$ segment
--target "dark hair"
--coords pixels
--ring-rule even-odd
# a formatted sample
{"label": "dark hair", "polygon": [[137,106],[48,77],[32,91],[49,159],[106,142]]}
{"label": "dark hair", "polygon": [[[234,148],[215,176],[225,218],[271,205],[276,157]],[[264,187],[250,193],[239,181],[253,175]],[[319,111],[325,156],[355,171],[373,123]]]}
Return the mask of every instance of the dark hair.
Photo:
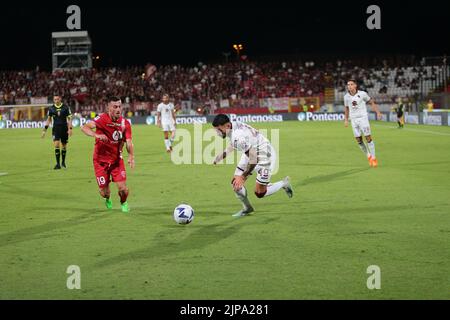
{"label": "dark hair", "polygon": [[224,114],[218,114],[214,119],[212,123],[213,127],[217,127],[225,124],[230,122],[230,120],[228,116]]}
{"label": "dark hair", "polygon": [[121,100],[121,99],[115,96],[108,96],[108,97],[107,101],[110,102],[115,102]]}

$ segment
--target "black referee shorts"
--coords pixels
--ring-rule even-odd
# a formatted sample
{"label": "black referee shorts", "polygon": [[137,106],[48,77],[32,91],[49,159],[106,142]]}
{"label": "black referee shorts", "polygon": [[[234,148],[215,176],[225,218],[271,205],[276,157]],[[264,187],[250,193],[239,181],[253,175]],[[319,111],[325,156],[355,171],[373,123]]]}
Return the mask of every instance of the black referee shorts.
{"label": "black referee shorts", "polygon": [[66,144],[68,141],[68,127],[66,126],[54,126],[52,130],[53,141],[61,141],[61,143]]}

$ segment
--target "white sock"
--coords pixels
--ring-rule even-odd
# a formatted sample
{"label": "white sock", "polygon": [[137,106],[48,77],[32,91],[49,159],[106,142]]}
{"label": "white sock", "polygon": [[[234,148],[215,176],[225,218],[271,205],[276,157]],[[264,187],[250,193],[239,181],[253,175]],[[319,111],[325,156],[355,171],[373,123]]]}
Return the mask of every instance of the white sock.
{"label": "white sock", "polygon": [[371,155],[374,159],[376,158],[375,153],[375,145],[373,140],[369,143],[368,144],[368,148]]}
{"label": "white sock", "polygon": [[244,207],[244,209],[250,208],[251,206],[251,205],[247,197],[247,191],[245,187],[242,187],[240,190],[236,191],[235,190],[236,197],[240,200]]}
{"label": "white sock", "polygon": [[362,151],[366,156],[369,156],[370,155],[364,142],[360,142],[362,143],[358,143],[358,145]]}
{"label": "white sock", "polygon": [[172,132],[170,139],[170,142],[173,143],[175,138],[175,132]]}
{"label": "white sock", "polygon": [[166,149],[170,149],[170,141],[167,139],[164,140],[164,141],[166,148]]}
{"label": "white sock", "polygon": [[270,184],[268,185],[266,194],[263,196],[265,197],[269,196],[275,193],[281,189],[281,188],[285,186],[284,181],[279,181],[273,184]]}

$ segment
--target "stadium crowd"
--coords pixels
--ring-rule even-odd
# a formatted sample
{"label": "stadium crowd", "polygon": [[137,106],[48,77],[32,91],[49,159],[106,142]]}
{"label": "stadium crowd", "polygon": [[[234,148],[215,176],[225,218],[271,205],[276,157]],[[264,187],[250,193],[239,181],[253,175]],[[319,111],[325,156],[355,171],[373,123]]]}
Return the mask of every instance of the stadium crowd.
{"label": "stadium crowd", "polygon": [[[160,66],[152,76],[146,77],[145,67],[130,67],[122,69],[116,68],[45,72],[38,69],[31,71],[14,71],[0,72],[0,105],[29,104],[32,97],[47,97],[51,102],[51,96],[55,93],[61,94],[66,102],[70,104],[75,112],[90,111],[98,112],[102,108],[106,97],[111,94],[122,98],[125,103],[148,102],[152,105],[158,102],[163,93],[170,93],[175,101],[189,100],[200,101],[228,99],[246,99],[313,96],[323,94],[326,87],[333,88],[338,92],[344,92],[346,80],[352,77],[362,81],[366,90],[376,88],[378,94],[387,93],[388,86],[394,85],[399,88],[408,89],[412,92],[419,90],[416,74],[421,74],[430,79],[436,76],[432,67],[431,71],[419,67],[408,67],[397,64],[393,66],[384,61],[375,66],[361,66],[350,60],[338,60],[332,63],[317,64],[311,61],[307,62],[292,61],[288,62],[257,62],[249,61],[209,64],[199,63],[191,68],[178,65]],[[388,99],[396,101],[395,91]],[[403,91],[399,94],[407,95],[409,91]],[[394,81],[387,81],[394,75]]]}
{"label": "stadium crowd", "polygon": [[111,94],[122,97],[127,102],[149,101],[154,102],[158,101],[163,92],[168,92],[177,100],[217,100],[231,98],[243,99],[250,98],[285,97],[296,96],[311,96],[323,92],[325,84],[324,73],[317,69],[310,70],[296,63],[236,63],[208,65],[200,63],[196,67],[168,66],[159,67],[154,76],[146,79],[143,67],[131,67],[123,69],[112,68],[100,70],[92,69],[49,73],[36,71],[4,72],[0,73],[0,104],[13,104],[24,103],[33,96],[49,96],[55,92],[62,94],[65,98],[69,97],[73,102],[77,101],[79,105],[89,105],[95,107],[103,102],[106,95]]}

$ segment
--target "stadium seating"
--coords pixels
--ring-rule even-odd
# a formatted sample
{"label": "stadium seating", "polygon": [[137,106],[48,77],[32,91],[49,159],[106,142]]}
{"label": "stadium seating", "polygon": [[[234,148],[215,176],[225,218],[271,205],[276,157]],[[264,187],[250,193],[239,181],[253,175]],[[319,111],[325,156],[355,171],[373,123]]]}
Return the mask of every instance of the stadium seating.
{"label": "stadium seating", "polygon": [[14,71],[0,72],[0,105],[31,103],[33,97],[47,97],[51,102],[51,96],[57,92],[63,95],[65,101],[71,105],[74,111],[86,115],[103,110],[104,101],[109,94],[121,97],[126,104],[148,102],[147,112],[151,112],[163,93],[167,92],[178,102],[187,100],[202,103],[209,101],[216,101],[218,105],[222,99],[256,99],[266,98],[322,96],[334,88],[334,98],[336,102],[342,101],[345,90],[345,83],[348,78],[355,78],[362,81],[362,87],[380,103],[393,103],[397,97],[411,97],[421,93],[426,95],[442,83],[442,77],[438,77],[438,68],[433,66],[398,66],[390,67],[383,65],[369,67],[349,61],[318,64],[295,62],[259,62],[247,61],[208,65],[200,63],[190,68],[177,65],[159,66],[153,77],[146,79],[143,67],[114,68],[67,71],[45,72],[37,70],[29,71]]}
{"label": "stadium seating", "polygon": [[394,102],[397,97],[414,97],[420,94],[426,96],[434,89],[442,85],[443,79],[437,76],[438,70],[438,66],[425,66],[421,67],[384,68],[373,68],[367,69],[357,68],[344,70],[336,80],[335,85],[335,100],[342,101],[344,94],[346,93],[345,84],[346,79],[351,78],[359,79],[363,83],[362,87],[368,92],[370,96],[380,103],[385,102],[385,103]]}

